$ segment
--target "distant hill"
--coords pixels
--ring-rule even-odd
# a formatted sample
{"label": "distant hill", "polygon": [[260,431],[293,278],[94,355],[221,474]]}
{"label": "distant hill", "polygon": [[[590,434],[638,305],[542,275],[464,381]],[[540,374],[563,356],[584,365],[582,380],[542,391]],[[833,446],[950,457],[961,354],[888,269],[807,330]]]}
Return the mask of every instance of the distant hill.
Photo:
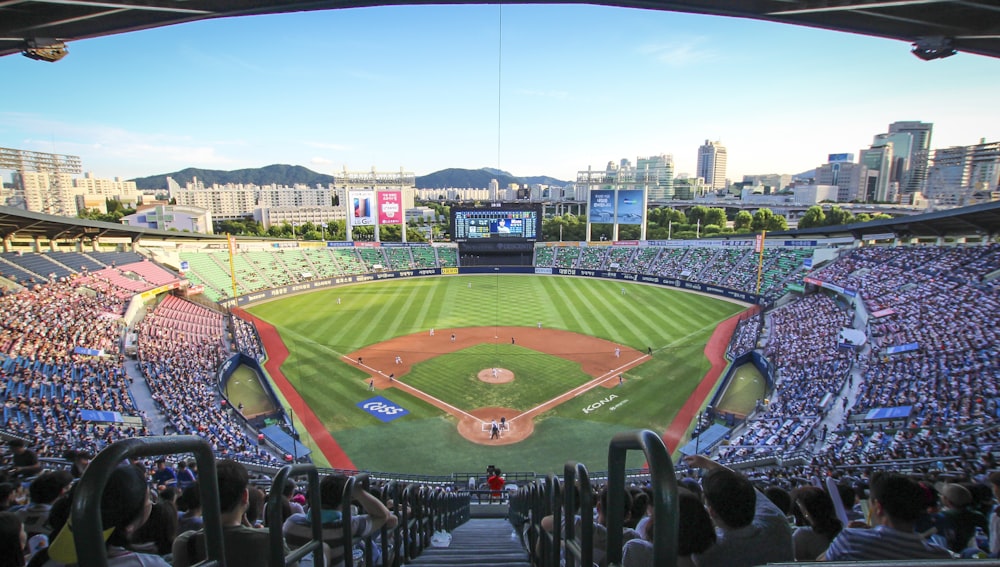
{"label": "distant hill", "polygon": [[147,177],[134,179],[138,189],[163,189],[167,187],[166,177],[171,177],[182,186],[190,182],[196,177],[207,186],[215,184],[249,184],[262,185],[277,184],[288,185],[301,184],[313,186],[317,184],[324,184],[332,183],[334,179],[332,175],[321,174],[304,167],[280,164],[276,164],[258,168],[252,168],[229,171],[188,168],[177,172],[161,174]]}
{"label": "distant hill", "polygon": [[523,185],[530,184],[542,184],[560,186],[568,185],[568,182],[547,176],[516,177],[508,172],[492,168],[483,168],[475,170],[454,168],[450,168],[422,176],[417,176],[416,181],[417,188],[488,188],[491,180],[496,179],[502,189],[512,183]]}
{"label": "distant hill", "polygon": [[[274,184],[287,185],[302,184],[312,186],[319,184],[325,185],[334,181],[334,176],[315,172],[302,166],[276,164],[260,168],[252,168],[229,171],[188,168],[180,171],[133,179],[139,189],[165,189],[167,185],[166,178],[169,176],[182,186],[192,181],[196,177],[207,186],[215,184],[246,184],[265,185]],[[422,176],[416,176],[416,188],[487,188],[492,179],[497,179],[501,187],[505,187],[511,183],[526,184],[542,184],[558,186],[564,186],[570,183],[547,176],[516,177],[509,173],[491,168],[484,168],[475,170],[450,168]]]}

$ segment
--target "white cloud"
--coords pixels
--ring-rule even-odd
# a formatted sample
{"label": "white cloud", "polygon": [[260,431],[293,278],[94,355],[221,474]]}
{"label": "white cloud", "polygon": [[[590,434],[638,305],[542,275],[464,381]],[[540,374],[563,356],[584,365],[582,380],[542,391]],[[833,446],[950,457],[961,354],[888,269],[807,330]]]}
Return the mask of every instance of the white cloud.
{"label": "white cloud", "polygon": [[651,57],[669,66],[676,67],[681,67],[713,60],[718,58],[718,53],[712,49],[702,47],[709,39],[705,37],[689,37],[687,38],[674,38],[668,41],[643,45],[639,49],[640,53]]}
{"label": "white cloud", "polygon": [[333,161],[329,159],[321,157],[314,157],[309,161],[313,165],[318,165],[323,166],[332,165]]}

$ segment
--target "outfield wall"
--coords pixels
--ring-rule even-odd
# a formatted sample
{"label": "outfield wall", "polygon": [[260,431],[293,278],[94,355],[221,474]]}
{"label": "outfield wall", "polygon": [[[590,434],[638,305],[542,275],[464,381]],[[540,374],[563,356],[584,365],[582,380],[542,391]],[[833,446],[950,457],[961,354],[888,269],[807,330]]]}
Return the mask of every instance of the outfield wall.
{"label": "outfield wall", "polygon": [[704,293],[752,304],[759,304],[763,299],[758,295],[723,287],[684,280],[679,278],[670,278],[613,271],[563,268],[507,267],[453,267],[451,268],[431,268],[397,271],[388,271],[366,274],[326,278],[259,291],[237,297],[235,302],[231,299],[222,300],[218,304],[228,309],[234,306],[242,307],[284,296],[352,284],[387,280],[446,275],[523,274],[569,276],[608,279],[651,284]]}

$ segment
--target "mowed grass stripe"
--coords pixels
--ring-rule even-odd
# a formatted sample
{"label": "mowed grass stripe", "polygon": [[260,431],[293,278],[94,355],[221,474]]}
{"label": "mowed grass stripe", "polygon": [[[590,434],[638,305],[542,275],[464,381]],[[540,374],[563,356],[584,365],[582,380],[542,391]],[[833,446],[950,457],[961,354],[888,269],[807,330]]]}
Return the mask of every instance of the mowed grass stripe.
{"label": "mowed grass stripe", "polygon": [[582,334],[594,336],[600,336],[590,323],[589,319],[585,318],[582,311],[577,308],[580,294],[586,290],[583,286],[578,288],[568,281],[575,278],[562,278],[542,277],[547,280],[551,279],[561,301],[555,304],[567,321],[567,330],[573,330]]}
{"label": "mowed grass stripe", "polygon": [[[618,336],[626,343],[632,343],[628,338],[633,330],[626,320],[621,319],[615,305],[617,298],[625,299],[618,290],[619,297],[607,297],[613,291],[619,288],[608,288],[608,286],[584,286],[578,296],[577,306],[585,312],[589,313],[595,323],[594,327],[595,332],[589,334],[611,340],[615,329],[619,331]],[[615,321],[605,315],[615,315]]]}

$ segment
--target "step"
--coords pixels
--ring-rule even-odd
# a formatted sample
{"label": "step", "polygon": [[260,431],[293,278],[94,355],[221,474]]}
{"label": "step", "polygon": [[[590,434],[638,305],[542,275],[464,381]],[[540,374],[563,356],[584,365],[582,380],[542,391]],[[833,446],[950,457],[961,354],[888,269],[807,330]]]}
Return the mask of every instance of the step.
{"label": "step", "polygon": [[480,519],[474,518],[453,530],[450,546],[446,548],[429,547],[409,565],[417,565],[425,567],[467,565],[487,565],[501,567],[530,567],[528,556],[509,522],[503,519]]}

